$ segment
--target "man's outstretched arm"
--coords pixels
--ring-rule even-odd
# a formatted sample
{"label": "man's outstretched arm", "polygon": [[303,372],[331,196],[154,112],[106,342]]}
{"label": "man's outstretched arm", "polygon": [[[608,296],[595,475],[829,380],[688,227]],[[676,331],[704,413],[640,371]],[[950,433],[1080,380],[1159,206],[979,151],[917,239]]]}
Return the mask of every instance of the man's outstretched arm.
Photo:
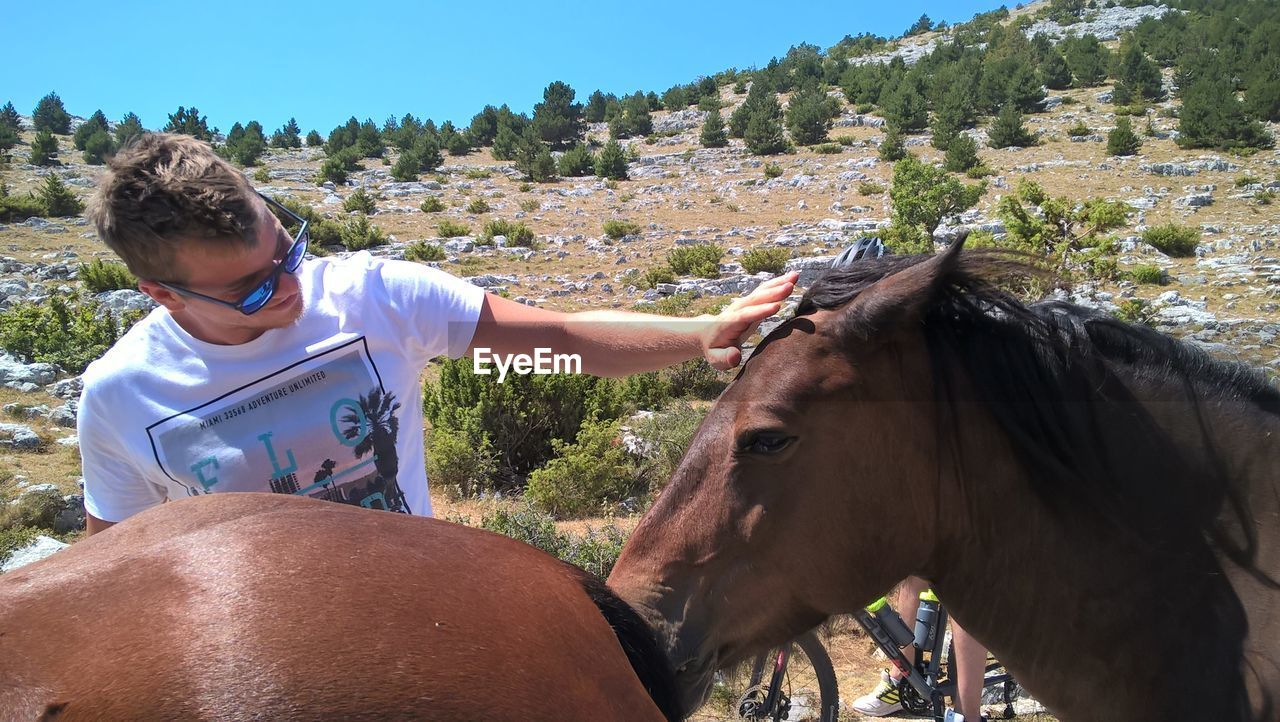
{"label": "man's outstretched arm", "polygon": [[655,370],[701,356],[718,369],[734,368],[741,362],[741,346],[761,321],[776,313],[792,291],[798,275],[792,272],[767,281],[746,296],[737,299],[716,315],[682,318],[613,310],[562,313],[524,305],[487,293],[468,353],[477,348],[489,348],[493,354],[532,354],[535,348],[546,348],[556,354],[576,354],[582,358],[582,371],[593,375],[617,377]]}

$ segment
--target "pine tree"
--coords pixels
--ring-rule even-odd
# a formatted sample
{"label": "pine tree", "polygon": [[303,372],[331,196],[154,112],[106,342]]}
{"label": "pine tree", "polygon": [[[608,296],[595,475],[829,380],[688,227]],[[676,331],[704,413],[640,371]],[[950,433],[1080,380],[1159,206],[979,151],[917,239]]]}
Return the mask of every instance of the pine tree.
{"label": "pine tree", "polygon": [[908,156],[895,163],[890,193],[893,225],[923,230],[924,239],[931,239],[933,233],[944,218],[964,211],[974,206],[985,190],[985,184],[965,185],[944,171],[921,161],[913,156]]}
{"label": "pine tree", "polygon": [[728,139],[724,122],[718,109],[707,114],[700,135],[701,146],[708,148],[720,148],[728,145]]}
{"label": "pine tree", "polygon": [[85,150],[87,139],[97,131],[107,132],[109,127],[108,122],[103,112],[99,109],[92,114],[89,119],[80,125],[75,131],[73,135],[73,144],[76,149],[81,151]]}
{"label": "pine tree", "polygon": [[102,165],[106,159],[114,153],[115,147],[111,137],[106,130],[101,129],[96,131],[86,139],[82,157],[87,164],[94,165]]}
{"label": "pine tree", "polygon": [[1016,106],[1010,103],[1005,105],[1000,111],[992,125],[988,135],[988,145],[993,148],[1020,147],[1028,147],[1036,144],[1036,137],[1027,130],[1023,124],[1022,115],[1018,110]]}
{"label": "pine tree", "polygon": [[1130,119],[1125,115],[1118,119],[1116,127],[1108,134],[1107,147],[1108,154],[1114,156],[1127,156],[1136,154],[1141,146],[1141,140],[1133,131]]}
{"label": "pine tree", "polygon": [[1046,53],[1039,67],[1040,78],[1046,87],[1056,90],[1062,90],[1070,87],[1072,79],[1072,74],[1063,55],[1055,48],[1050,48]]}
{"label": "pine tree", "polygon": [[1163,100],[1165,95],[1162,84],[1162,79],[1158,66],[1145,55],[1137,44],[1131,41],[1121,50],[1116,73],[1117,81],[1113,94],[1113,103],[1126,104],[1139,100],[1153,102]]}
{"label": "pine tree", "polygon": [[79,215],[83,210],[83,205],[74,194],[60,179],[55,173],[49,173],[37,194],[49,217],[61,217]]}
{"label": "pine tree", "polygon": [[1073,74],[1075,87],[1094,87],[1101,84],[1107,76],[1107,69],[1110,63],[1110,53],[1098,40],[1096,36],[1090,34],[1079,38],[1069,37],[1062,43],[1067,64]]}
{"label": "pine tree", "polygon": [[435,132],[424,130],[416,140],[410,152],[419,160],[419,173],[430,173],[440,166],[443,162],[438,136]]}
{"label": "pine tree", "polygon": [[564,177],[579,177],[594,173],[595,156],[584,143],[578,143],[562,154],[557,163],[559,174]]}
{"label": "pine tree", "polygon": [[473,117],[468,128],[469,133],[477,148],[491,146],[497,134],[497,109],[491,105],[487,105]]}
{"label": "pine tree", "polygon": [[652,133],[652,120],[647,99],[642,92],[638,91],[632,95],[626,97],[622,102],[622,112],[610,122],[610,136],[614,138],[625,138],[639,136],[646,136]]}
{"label": "pine tree", "polygon": [[118,148],[123,148],[135,138],[142,136],[146,132],[141,123],[139,117],[132,112],[128,112],[117,125],[115,132],[115,146]]}
{"label": "pine tree", "polygon": [[1039,111],[1046,96],[1041,81],[1030,65],[1019,65],[1009,77],[1006,88],[1006,101],[1013,104],[1023,113],[1033,113]]}
{"label": "pine tree", "polygon": [[926,128],[928,123],[927,101],[912,76],[908,76],[883,98],[882,106],[886,121],[904,132],[920,131]]}
{"label": "pine tree", "polygon": [[207,141],[211,141],[212,135],[209,129],[205,117],[199,115],[198,109],[194,106],[188,109],[180,105],[176,112],[168,115],[168,122],[164,128],[164,132],[186,134]]}
{"label": "pine tree", "polygon": [[525,130],[521,137],[520,145],[517,151],[515,161],[515,167],[526,175],[527,179],[537,182],[549,181],[555,178],[556,165],[547,143],[542,140],[536,126],[530,125]]}
{"label": "pine tree", "polygon": [[43,130],[64,135],[70,133],[70,117],[56,92],[51,92],[39,101],[33,112],[32,119],[34,128],[37,132]]}
{"label": "pine tree", "polygon": [[961,133],[956,136],[949,145],[944,157],[944,170],[951,172],[961,173],[980,165],[980,160],[977,153],[977,144],[969,135]]}
{"label": "pine tree", "polygon": [[1183,103],[1179,113],[1179,135],[1176,141],[1179,146],[1190,148],[1213,148],[1226,149],[1238,147],[1272,147],[1274,140],[1257,121],[1248,116],[1227,79],[1206,77],[1195,82],[1183,92]]}
{"label": "pine tree", "polygon": [[792,137],[798,145],[813,145],[827,141],[832,115],[832,108],[824,91],[816,84],[810,83],[792,95],[786,113],[786,121]]}
{"label": "pine tree", "polygon": [[19,115],[11,102],[7,102],[0,110],[0,126],[9,127],[16,131],[20,130],[21,124]]}
{"label": "pine tree", "polygon": [[567,148],[582,139],[584,131],[582,105],[575,102],[575,91],[568,85],[560,81],[549,83],[543,94],[543,102],[535,105],[534,109],[533,122],[543,141],[548,142],[553,149]]}
{"label": "pine tree", "polygon": [[596,176],[616,180],[624,180],[628,179],[626,154],[620,145],[616,140],[610,140],[602,149],[596,160],[595,169]]}
{"label": "pine tree", "polygon": [[583,109],[583,117],[587,122],[598,123],[605,121],[605,112],[608,105],[607,99],[604,93],[597,89],[590,95],[586,104]]}
{"label": "pine tree", "polygon": [[520,136],[512,126],[500,121],[494,142],[491,150],[493,158],[497,160],[514,160],[519,147]]}
{"label": "pine tree", "polygon": [[1280,122],[1280,71],[1257,72],[1251,80],[1245,94],[1245,103],[1246,109],[1251,117],[1260,121]]}
{"label": "pine tree", "polygon": [[790,147],[778,118],[781,113],[775,96],[771,96],[765,104],[753,111],[743,136],[748,152],[757,155],[769,155],[787,152]]}
{"label": "pine tree", "polygon": [[302,144],[299,127],[295,118],[290,118],[288,122],[282,127],[273,133],[270,142],[271,146],[275,148],[300,148]]}
{"label": "pine tree", "polygon": [[321,146],[324,144],[324,140],[317,130],[313,129],[308,132],[305,141],[308,148]]}
{"label": "pine tree", "polygon": [[34,165],[49,166],[57,163],[58,140],[47,130],[42,130],[37,132],[30,145],[31,150],[29,162]]}
{"label": "pine tree", "polygon": [[394,180],[401,182],[410,182],[418,180],[419,176],[419,170],[421,166],[421,159],[411,150],[402,151],[391,169],[391,174]]}
{"label": "pine tree", "polygon": [[[0,123],[0,154],[6,154],[20,142],[20,137],[16,129],[8,125]],[[5,158],[0,158],[0,165],[6,162]]]}
{"label": "pine tree", "polygon": [[894,126],[888,125],[882,141],[878,148],[879,157],[883,160],[889,162],[895,162],[904,158],[908,155],[905,146],[904,140],[901,132]]}

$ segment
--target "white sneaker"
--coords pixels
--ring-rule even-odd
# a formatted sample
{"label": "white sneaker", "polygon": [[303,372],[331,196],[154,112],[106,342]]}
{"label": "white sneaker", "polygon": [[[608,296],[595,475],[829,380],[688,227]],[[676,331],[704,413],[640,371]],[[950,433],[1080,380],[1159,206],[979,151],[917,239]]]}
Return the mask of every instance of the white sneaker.
{"label": "white sneaker", "polygon": [[874,690],[854,701],[851,708],[862,714],[877,717],[889,716],[903,709],[898,683],[886,672],[882,670],[880,683]]}
{"label": "white sneaker", "polygon": [[944,722],[964,722],[965,716],[949,708],[945,711],[944,718]]}

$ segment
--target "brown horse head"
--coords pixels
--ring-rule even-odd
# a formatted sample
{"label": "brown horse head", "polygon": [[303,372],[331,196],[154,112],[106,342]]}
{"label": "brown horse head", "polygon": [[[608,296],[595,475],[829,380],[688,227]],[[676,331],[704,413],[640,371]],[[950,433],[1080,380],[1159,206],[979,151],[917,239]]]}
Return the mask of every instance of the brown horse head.
{"label": "brown horse head", "polygon": [[[1270,649],[1280,630],[1275,578],[1280,574],[1280,495],[1274,470],[1280,467],[1280,394],[1255,372],[1219,361],[1153,331],[1058,301],[1025,306],[994,281],[1040,273],[1008,252],[964,252],[959,242],[938,256],[877,258],[830,272],[809,290],[793,318],[766,337],[707,415],[665,491],[632,535],[608,582],[664,635],[686,710],[700,705],[718,669],[870,602],[908,574],[929,578],[948,607],[1029,689],[1065,719],[1246,718],[1265,715],[1266,693],[1280,689],[1280,670]],[[1097,716],[1089,697],[1105,693],[1112,714]]]}

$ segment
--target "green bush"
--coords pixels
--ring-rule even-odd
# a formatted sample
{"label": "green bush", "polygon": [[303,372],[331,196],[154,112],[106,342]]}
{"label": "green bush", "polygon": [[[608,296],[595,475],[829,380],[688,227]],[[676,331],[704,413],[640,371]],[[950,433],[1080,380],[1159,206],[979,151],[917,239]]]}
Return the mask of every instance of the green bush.
{"label": "green bush", "polygon": [[901,132],[895,127],[890,126],[885,133],[882,141],[878,148],[879,157],[886,162],[896,162],[904,158],[908,155]]}
{"label": "green bush", "polygon": [[49,131],[38,131],[31,142],[29,160],[32,165],[47,166],[57,164],[58,141]]}
{"label": "green bush", "polygon": [[[554,517],[530,506],[515,510],[500,508],[483,515],[479,525],[483,529],[504,535],[535,547],[588,571],[602,579],[607,577],[616,562],[627,536],[625,532],[611,523],[599,529],[590,528],[581,536],[562,533],[557,530]],[[464,517],[450,517],[450,521],[467,524],[470,520]]]}
{"label": "green bush", "polygon": [[755,248],[748,251],[741,257],[740,261],[746,272],[753,274],[763,272],[778,274],[783,272],[786,263],[790,258],[790,253],[788,249],[781,247],[772,247],[770,248]]}
{"label": "green bush", "polygon": [[404,259],[419,262],[438,262],[445,261],[447,256],[442,246],[422,241],[418,241],[405,248],[404,252]]}
{"label": "green bush", "polygon": [[[56,516],[68,507],[61,492],[54,490],[42,490],[40,491],[29,491],[18,498],[15,503],[0,503],[0,530],[26,529],[49,532],[54,528]],[[0,550],[0,553],[10,552],[14,549]]]}
{"label": "green bush", "polygon": [[594,174],[595,156],[585,144],[577,143],[562,154],[557,163],[559,174],[564,177],[579,177]]}
{"label": "green bush", "polygon": [[525,199],[519,201],[519,206],[522,211],[526,213],[535,213],[541,209],[541,203],[536,199]]}
{"label": "green bush", "polygon": [[619,423],[616,419],[608,420],[591,419],[583,422],[574,442],[555,441],[553,445],[556,456],[545,465],[529,474],[526,496],[538,507],[558,516],[581,516],[600,512],[608,505],[621,501],[642,490],[637,471],[619,441]]}
{"label": "green bush", "polygon": [[589,528],[580,536],[574,535],[566,535],[567,545],[559,556],[563,560],[587,571],[602,579],[607,578],[614,566],[628,537],[627,533],[610,522],[600,529]]}
{"label": "green bush", "polygon": [[366,191],[363,185],[346,198],[343,203],[343,210],[347,212],[358,212],[367,215],[373,214],[376,210],[376,200],[374,196]]}
{"label": "green bush", "polygon": [[[641,465],[642,475],[648,480],[650,492],[655,494],[667,485],[678,466],[709,407],[696,408],[685,399],[680,399],[664,410],[632,424],[631,429],[640,447],[645,449],[645,458]],[[720,386],[712,396],[719,394]]]}
{"label": "green bush", "polygon": [[42,202],[31,194],[17,196],[9,194],[7,187],[0,183],[0,222],[6,222],[21,221],[34,216],[42,216],[46,213]]}
{"label": "green bush", "polygon": [[427,475],[433,487],[441,490],[453,498],[470,498],[486,486],[496,470],[493,451],[487,438],[473,439],[465,432],[448,428],[432,429],[427,449]]}
{"label": "green bush", "polygon": [[603,231],[606,236],[612,239],[617,240],[630,235],[638,235],[641,231],[641,227],[633,222],[622,220],[611,219],[603,222]]}
{"label": "green bush", "polygon": [[593,417],[600,419],[617,418],[625,407],[615,380],[584,374],[508,374],[500,384],[497,373],[476,374],[471,357],[443,361],[437,381],[427,383],[422,408],[434,431],[445,429],[465,433],[475,447],[487,440],[493,450],[498,471],[484,484],[483,490],[506,490],[520,487],[526,475],[542,465],[554,455],[553,440],[568,441],[575,439],[584,420]]}
{"label": "green bush", "polygon": [[1081,121],[1078,120],[1074,125],[1067,129],[1067,134],[1071,137],[1083,137],[1091,134],[1092,130]]}
{"label": "green bush", "polygon": [[410,182],[418,180],[421,166],[421,158],[411,150],[406,150],[401,152],[395,163],[392,165],[391,174],[396,181],[403,182]]}
{"label": "green bush", "polygon": [[1164,285],[1167,277],[1164,271],[1160,267],[1153,264],[1145,264],[1136,266],[1128,273],[1135,283],[1145,284]]}
{"label": "green bush", "polygon": [[271,177],[270,173],[265,166],[257,169],[253,175],[255,182],[262,184],[270,183]]}
{"label": "green bush", "polygon": [[643,309],[648,312],[669,316],[692,316],[692,305],[695,298],[692,293],[683,292],[657,299],[654,303]]}
{"label": "green bush", "polygon": [[693,244],[695,245],[680,246],[670,250],[667,257],[669,266],[678,275],[693,275],[704,278],[715,278],[719,276],[719,263],[724,253],[723,249],[716,245],[705,243]]}
{"label": "green bush", "polygon": [[79,264],[77,276],[90,292],[95,293],[124,289],[137,289],[137,280],[124,264],[96,259],[88,263]]}
{"label": "green bush", "polygon": [[1163,225],[1150,227],[1142,234],[1143,241],[1168,255],[1178,257],[1190,257],[1195,255],[1195,251],[1201,234],[1194,228],[1173,223]]}
{"label": "green bush", "polygon": [[697,399],[708,400],[716,398],[728,384],[727,380],[703,358],[695,358],[663,370],[664,375],[670,384],[672,397],[689,397]]}
{"label": "green bush", "polygon": [[1107,146],[1108,154],[1114,156],[1128,156],[1136,154],[1140,148],[1142,143],[1140,138],[1133,132],[1130,118],[1122,117],[1118,119],[1116,127],[1108,133]]}
{"label": "green bush", "polygon": [[1037,142],[1036,136],[1024,127],[1021,113],[1016,106],[1010,103],[1002,107],[991,127],[989,132],[988,143],[991,148],[1024,147],[1034,146]]}
{"label": "green bush", "polygon": [[471,233],[470,228],[464,224],[446,219],[437,224],[437,230],[441,237],[448,238],[467,236]]}
{"label": "green bush", "polygon": [[812,146],[812,150],[816,153],[821,154],[838,154],[843,152],[844,146],[838,142],[830,142]]}
{"label": "green bush", "polygon": [[385,244],[387,239],[379,227],[372,224],[364,213],[359,213],[342,225],[340,233],[340,243],[350,251],[359,251]]}
{"label": "green bush", "polygon": [[763,173],[766,179],[771,179],[779,177],[783,175],[784,171],[780,164],[773,162],[767,163],[763,166]]}
{"label": "green bush", "polygon": [[49,172],[39,190],[37,196],[45,210],[45,215],[53,217],[77,216],[83,211],[84,205],[56,174]]}
{"label": "green bush", "polygon": [[420,205],[420,209],[425,213],[437,213],[445,210],[445,206],[441,198],[434,196],[428,196]]}
{"label": "green bush", "polygon": [[24,526],[0,526],[0,565],[6,562],[12,553],[31,544],[41,532],[36,528]]}
{"label": "green bush", "polygon": [[467,212],[473,214],[481,214],[488,213],[491,209],[490,205],[482,198],[477,197],[472,199],[467,206]]}
{"label": "green bush", "polygon": [[508,221],[501,219],[495,219],[485,223],[479,242],[491,244],[495,236],[505,236],[508,246],[532,247],[535,242],[535,236],[532,230],[524,223]]}
{"label": "green bush", "polygon": [[865,196],[872,196],[884,194],[887,189],[884,185],[874,181],[861,181],[858,186],[858,194]]}
{"label": "green bush", "polygon": [[620,144],[611,139],[600,152],[595,162],[595,174],[600,177],[615,180],[624,180],[628,179],[627,168],[627,160],[626,155]]}
{"label": "green bush", "polygon": [[138,311],[128,312],[119,317],[93,300],[67,299],[54,296],[39,304],[25,303],[17,304],[0,313],[0,346],[26,363],[41,362],[57,364],[70,374],[81,374],[90,362],[101,356],[143,314]]}
{"label": "green bush", "polygon": [[667,266],[658,266],[645,271],[642,277],[642,285],[648,289],[655,289],[659,283],[673,283],[677,280],[674,272]]}
{"label": "green bush", "polygon": [[708,113],[701,130],[699,139],[702,146],[708,148],[720,148],[728,145],[728,138],[725,124],[718,108]]}
{"label": "green bush", "polygon": [[979,165],[980,161],[977,151],[977,144],[969,135],[961,133],[956,136],[949,144],[944,156],[944,170],[951,172],[965,172]]}

